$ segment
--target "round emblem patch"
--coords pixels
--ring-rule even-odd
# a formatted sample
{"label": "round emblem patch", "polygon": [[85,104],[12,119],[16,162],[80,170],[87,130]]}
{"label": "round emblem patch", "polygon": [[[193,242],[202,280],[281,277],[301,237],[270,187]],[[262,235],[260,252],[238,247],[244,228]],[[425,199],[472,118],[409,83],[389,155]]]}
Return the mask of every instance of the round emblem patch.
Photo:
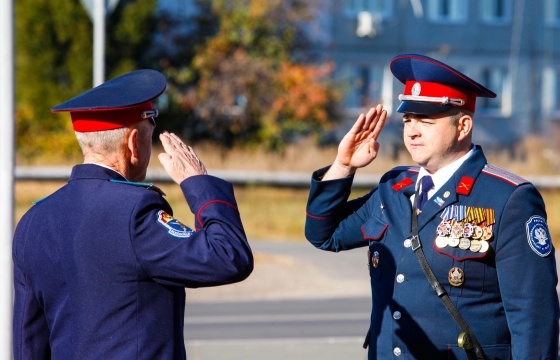
{"label": "round emblem patch", "polygon": [[539,256],[544,257],[550,254],[552,250],[552,243],[548,228],[546,221],[543,217],[539,216],[533,216],[526,222],[526,229],[528,242],[532,250]]}
{"label": "round emblem patch", "polygon": [[421,91],[421,84],[417,82],[417,83],[414,84],[411,90],[411,94],[415,96],[416,96],[420,95]]}
{"label": "round emblem patch", "polygon": [[194,232],[194,231],[161,209],[157,214],[157,222],[163,226],[167,229],[169,234],[175,237],[180,238],[187,238],[191,236]]}

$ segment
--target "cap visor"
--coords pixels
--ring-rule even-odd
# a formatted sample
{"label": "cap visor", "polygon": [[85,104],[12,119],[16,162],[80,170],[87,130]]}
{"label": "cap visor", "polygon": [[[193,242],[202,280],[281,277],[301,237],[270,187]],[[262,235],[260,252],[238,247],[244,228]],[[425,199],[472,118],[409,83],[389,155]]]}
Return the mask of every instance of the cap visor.
{"label": "cap visor", "polygon": [[398,106],[397,112],[401,113],[424,114],[435,114],[444,112],[453,108],[453,106],[414,101],[403,101],[399,107]]}

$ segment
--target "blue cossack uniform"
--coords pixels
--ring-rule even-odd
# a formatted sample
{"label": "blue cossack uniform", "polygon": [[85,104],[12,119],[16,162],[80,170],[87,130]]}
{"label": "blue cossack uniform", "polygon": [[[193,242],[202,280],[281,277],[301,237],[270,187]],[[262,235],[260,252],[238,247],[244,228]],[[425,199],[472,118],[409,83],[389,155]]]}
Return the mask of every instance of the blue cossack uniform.
{"label": "blue cossack uniform", "polygon": [[[545,205],[537,189],[529,182],[498,167],[488,164],[481,147],[474,145],[469,156],[442,186],[427,201],[418,217],[418,235],[428,264],[441,285],[480,343],[488,359],[558,359],[559,314],[555,252],[547,225]],[[371,281],[372,307],[369,330],[365,339],[369,359],[467,359],[466,351],[459,347],[458,336],[461,330],[430,285],[413,250],[412,203],[420,169],[417,165],[393,168],[380,179],[378,187],[363,197],[349,201],[353,177],[321,181],[328,168],[320,169],[313,173],[307,208],[305,233],[308,241],[319,249],[335,252],[367,247],[367,266]],[[433,59],[417,55],[403,55],[395,58],[391,64],[393,72],[405,85],[400,112],[426,115],[455,107],[474,112],[474,100],[478,96],[494,97],[493,93],[455,70]]]}
{"label": "blue cossack uniform", "polygon": [[[243,228],[231,183],[209,175],[190,176],[179,185],[195,218],[193,230],[176,218],[170,206],[154,185],[130,182],[118,172],[105,166],[85,163],[74,167],[67,184],[32,207],[18,222],[13,241],[14,285],[15,292],[13,330],[14,359],[186,359],[184,339],[185,288],[205,287],[234,283],[245,279],[253,270],[253,257]],[[121,128],[157,116],[150,100],[160,95],[166,87],[164,76],[154,70],[140,70],[112,80],[56,107],[52,111],[71,111],[74,129],[79,132],[102,131]]]}

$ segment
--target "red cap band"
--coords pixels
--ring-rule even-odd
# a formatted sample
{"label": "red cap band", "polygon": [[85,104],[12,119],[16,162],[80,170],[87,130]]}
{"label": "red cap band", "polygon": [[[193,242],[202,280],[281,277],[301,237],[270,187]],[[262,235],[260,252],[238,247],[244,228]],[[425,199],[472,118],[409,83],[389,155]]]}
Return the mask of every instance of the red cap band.
{"label": "red cap band", "polygon": [[[408,95],[426,97],[430,97],[441,98],[445,97],[451,99],[460,99],[464,101],[464,105],[455,107],[464,109],[473,112],[475,111],[476,99],[476,93],[459,88],[447,86],[439,83],[418,81],[413,80],[406,81],[403,95]],[[445,104],[449,106],[454,104]]]}
{"label": "red cap band", "polygon": [[126,127],[141,121],[145,119],[141,115],[144,110],[153,110],[151,101],[129,107],[116,109],[112,108],[106,109],[102,109],[78,111],[72,111],[70,112],[74,130],[78,132],[89,132],[111,130]]}

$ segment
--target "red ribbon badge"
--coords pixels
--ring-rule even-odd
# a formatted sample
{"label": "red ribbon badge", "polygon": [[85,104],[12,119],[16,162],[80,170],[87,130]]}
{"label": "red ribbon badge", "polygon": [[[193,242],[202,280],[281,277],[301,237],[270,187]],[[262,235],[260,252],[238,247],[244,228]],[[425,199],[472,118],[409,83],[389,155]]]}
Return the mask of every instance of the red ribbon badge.
{"label": "red ribbon badge", "polygon": [[413,180],[409,178],[406,178],[397,183],[392,186],[393,190],[398,191],[399,191],[412,184],[413,184]]}
{"label": "red ribbon badge", "polygon": [[474,179],[469,177],[463,176],[460,181],[456,190],[457,193],[463,195],[469,195],[471,190],[474,183]]}

